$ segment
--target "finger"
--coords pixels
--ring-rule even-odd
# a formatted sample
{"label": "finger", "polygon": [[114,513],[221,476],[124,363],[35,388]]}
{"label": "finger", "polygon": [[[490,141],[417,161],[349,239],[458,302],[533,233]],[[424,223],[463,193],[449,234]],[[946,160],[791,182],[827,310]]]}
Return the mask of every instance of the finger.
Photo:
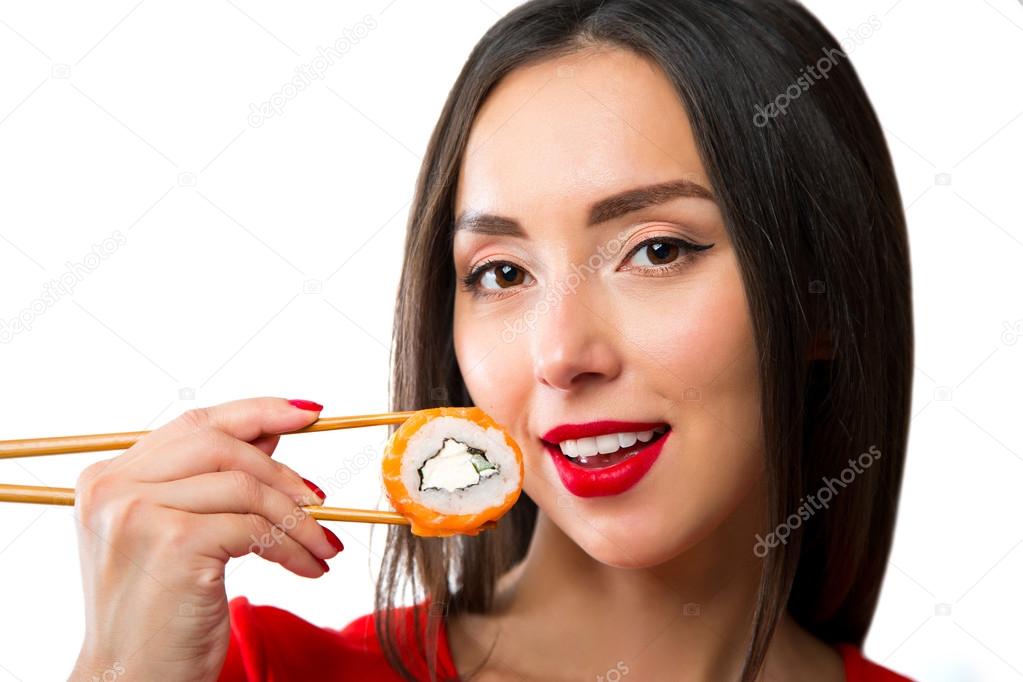
{"label": "finger", "polygon": [[251,553],[281,565],[286,569],[303,577],[318,577],[330,569],[325,561],[313,555],[309,550],[286,533],[281,532],[267,519],[256,514],[219,513],[215,514],[192,515],[196,526],[208,537],[217,537],[219,541],[215,550],[217,557],[225,563],[232,557],[241,557]]}
{"label": "finger", "polygon": [[324,502],[293,469],[269,457],[257,447],[232,437],[214,428],[207,427],[181,436],[177,439],[140,453],[121,469],[121,474],[142,482],[162,482],[189,478],[203,473],[238,471],[245,472],[265,484],[282,492],[297,503],[316,506]]}
{"label": "finger", "polygon": [[[286,399],[277,397],[257,397],[226,402],[216,405],[188,410],[159,428],[145,435],[139,442],[145,442],[151,447],[205,427],[217,428],[242,441],[251,442],[262,436],[285,433],[303,428],[318,419],[320,411],[297,406]],[[317,405],[308,401],[295,401],[311,408]]]}
{"label": "finger", "polygon": [[201,474],[188,478],[151,485],[146,497],[163,506],[197,514],[227,513],[259,515],[272,523],[276,533],[286,533],[316,556],[325,559],[335,556],[340,550],[340,542],[305,511],[284,493],[271,487],[244,471],[223,471]]}
{"label": "finger", "polygon": [[182,421],[186,430],[199,426],[212,426],[241,440],[248,442],[267,434],[279,434],[299,429],[318,419],[319,410],[299,408],[284,398],[270,397],[260,397],[232,401],[197,410],[188,418]]}
{"label": "finger", "polygon": [[250,442],[251,444],[259,449],[268,456],[272,456],[280,440],[281,436],[277,433],[272,435],[264,435]]}

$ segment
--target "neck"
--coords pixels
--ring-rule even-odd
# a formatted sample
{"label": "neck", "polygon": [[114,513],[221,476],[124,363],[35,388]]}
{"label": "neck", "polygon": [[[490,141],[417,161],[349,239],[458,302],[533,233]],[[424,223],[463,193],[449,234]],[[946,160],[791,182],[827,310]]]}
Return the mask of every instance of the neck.
{"label": "neck", "polygon": [[[547,677],[571,677],[585,670],[601,679],[617,679],[626,665],[634,679],[653,679],[670,669],[687,679],[738,679],[749,636],[762,563],[753,553],[754,534],[762,531],[763,488],[758,484],[738,509],[710,535],[667,562],[646,568],[618,568],[594,560],[541,511],[527,556],[501,580],[495,612],[501,616],[502,629],[529,646]],[[528,662],[521,653],[516,658],[525,666]]]}

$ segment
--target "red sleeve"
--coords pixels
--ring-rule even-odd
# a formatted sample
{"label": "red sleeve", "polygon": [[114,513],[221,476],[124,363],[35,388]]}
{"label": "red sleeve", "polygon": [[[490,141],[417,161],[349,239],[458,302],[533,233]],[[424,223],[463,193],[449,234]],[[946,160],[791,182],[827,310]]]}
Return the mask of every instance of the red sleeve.
{"label": "red sleeve", "polygon": [[914,682],[914,681],[891,670],[881,666],[865,658],[860,649],[850,644],[843,643],[836,646],[842,656],[844,664],[847,682]]}
{"label": "red sleeve", "polygon": [[[370,680],[377,682],[402,682],[401,678],[388,664],[376,637],[373,613],[359,617],[340,630],[316,626],[287,611],[272,606],[251,604],[246,597],[240,596],[229,601],[231,625],[229,646],[218,682],[264,681],[269,682],[314,679],[347,682]],[[445,634],[442,627],[438,655],[439,678],[443,679],[454,670]],[[411,609],[401,609],[410,617]]]}

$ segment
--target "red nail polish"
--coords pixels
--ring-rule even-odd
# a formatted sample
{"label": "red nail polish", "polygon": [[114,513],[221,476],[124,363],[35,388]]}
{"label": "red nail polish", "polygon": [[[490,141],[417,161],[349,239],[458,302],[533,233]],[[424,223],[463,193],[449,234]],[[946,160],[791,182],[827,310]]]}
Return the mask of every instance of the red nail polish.
{"label": "red nail polish", "polygon": [[305,478],[302,478],[303,482],[319,497],[325,501],[326,495],[319,486]]}
{"label": "red nail polish", "polygon": [[303,410],[316,411],[322,411],[323,406],[313,401],[298,399],[294,399],[287,401],[292,405]]}
{"label": "red nail polish", "polygon": [[328,572],[330,569],[327,563],[322,559],[316,558],[324,572]]}
{"label": "red nail polish", "polygon": [[321,526],[329,543],[339,552],[343,550],[344,548],[342,541],[329,529]]}

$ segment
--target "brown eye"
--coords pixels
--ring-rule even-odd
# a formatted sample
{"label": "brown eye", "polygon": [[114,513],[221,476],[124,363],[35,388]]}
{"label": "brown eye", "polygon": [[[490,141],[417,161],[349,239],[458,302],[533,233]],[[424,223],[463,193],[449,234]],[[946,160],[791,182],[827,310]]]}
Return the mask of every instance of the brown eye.
{"label": "brown eye", "polygon": [[667,242],[650,242],[640,246],[630,260],[630,265],[651,266],[668,264],[676,260],[680,254],[680,250],[678,245]]}
{"label": "brown eye", "polygon": [[487,268],[482,275],[480,281],[483,289],[505,289],[519,285],[524,284],[528,275],[524,270],[508,263],[498,263]]}

